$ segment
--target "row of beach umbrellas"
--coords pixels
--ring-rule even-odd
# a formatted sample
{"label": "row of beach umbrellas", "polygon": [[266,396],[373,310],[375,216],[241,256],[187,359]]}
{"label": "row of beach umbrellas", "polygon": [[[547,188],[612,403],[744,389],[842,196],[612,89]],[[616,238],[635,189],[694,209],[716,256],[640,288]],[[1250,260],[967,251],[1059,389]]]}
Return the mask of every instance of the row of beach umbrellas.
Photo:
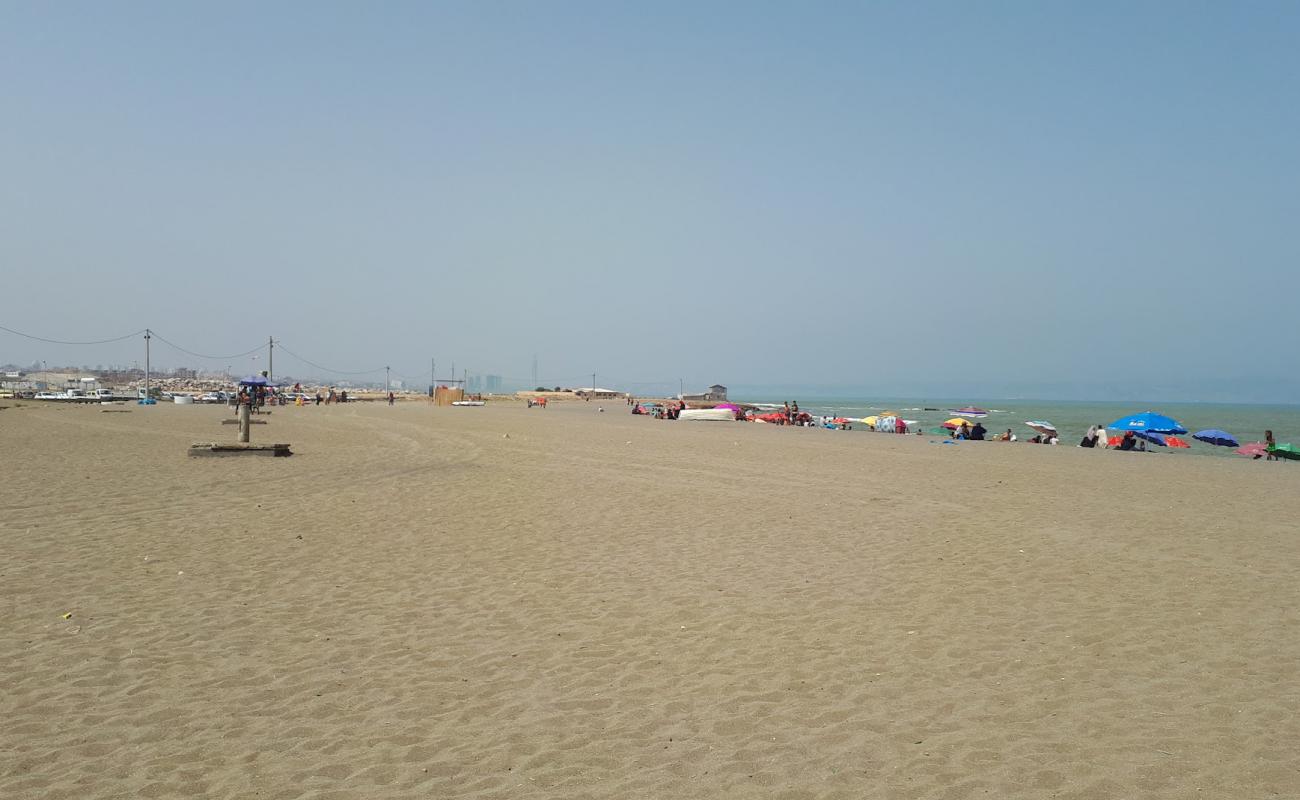
{"label": "row of beach umbrellas", "polygon": [[[1138,437],[1157,446],[1186,449],[1191,445],[1178,435],[1190,432],[1176,419],[1154,412],[1148,411],[1116,419],[1107,427],[1109,431],[1131,432]],[[1236,453],[1246,456],[1254,457],[1272,454],[1281,458],[1300,459],[1300,447],[1290,444],[1277,444],[1270,448],[1263,442],[1254,442],[1243,445],[1232,435],[1220,429],[1205,429],[1192,434],[1193,439],[1210,445],[1235,448]],[[942,423],[941,428],[933,429],[934,433],[944,433],[943,429],[953,430],[971,424],[971,420],[963,417],[983,417],[988,413],[973,407],[952,410],[958,415]],[[1051,423],[1044,420],[1028,420],[1024,424],[1042,435],[1057,436],[1059,430]],[[1108,439],[1107,445],[1116,446],[1122,442],[1122,435]]]}

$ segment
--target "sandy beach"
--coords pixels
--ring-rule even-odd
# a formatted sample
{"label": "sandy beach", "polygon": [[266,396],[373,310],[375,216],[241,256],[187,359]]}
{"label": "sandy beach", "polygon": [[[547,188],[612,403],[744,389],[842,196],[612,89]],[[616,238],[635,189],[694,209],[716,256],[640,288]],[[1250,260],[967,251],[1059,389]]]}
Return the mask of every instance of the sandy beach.
{"label": "sandy beach", "polygon": [[1300,796],[1299,549],[1294,512],[1300,465],[983,443],[939,446],[927,437],[870,436],[752,424],[663,422],[631,415],[619,404],[434,408],[422,402],[276,409],[253,441],[292,443],[292,459],[189,459],[189,443],[236,437],[222,407],[23,407],[0,411],[1,493],[0,798],[421,798],[1255,798]]}

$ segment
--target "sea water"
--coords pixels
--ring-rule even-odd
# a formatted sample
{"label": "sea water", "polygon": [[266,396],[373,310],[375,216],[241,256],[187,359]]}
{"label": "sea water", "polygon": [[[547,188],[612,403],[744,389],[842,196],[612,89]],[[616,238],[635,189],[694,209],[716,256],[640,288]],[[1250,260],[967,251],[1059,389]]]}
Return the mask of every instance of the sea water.
{"label": "sea water", "polygon": [[[1108,426],[1118,418],[1145,411],[1154,411],[1177,419],[1190,433],[1178,436],[1192,446],[1189,450],[1170,448],[1171,452],[1231,456],[1235,448],[1214,446],[1194,440],[1191,434],[1204,429],[1216,428],[1234,435],[1242,444],[1263,440],[1265,430],[1272,430],[1276,441],[1300,444],[1300,406],[1294,405],[1037,401],[1020,399],[975,399],[812,397],[769,398],[741,398],[746,402],[780,405],[787,400],[797,401],[801,410],[815,415],[859,419],[888,410],[899,412],[904,419],[917,421],[925,434],[956,414],[952,411],[968,405],[984,409],[990,413],[981,420],[991,436],[1002,433],[1009,428],[1022,442],[1036,434],[1023,423],[1032,419],[1051,422],[1059,432],[1061,445],[1077,445],[1092,424]],[[853,429],[866,430],[860,422]],[[1149,449],[1166,450],[1149,444]]]}

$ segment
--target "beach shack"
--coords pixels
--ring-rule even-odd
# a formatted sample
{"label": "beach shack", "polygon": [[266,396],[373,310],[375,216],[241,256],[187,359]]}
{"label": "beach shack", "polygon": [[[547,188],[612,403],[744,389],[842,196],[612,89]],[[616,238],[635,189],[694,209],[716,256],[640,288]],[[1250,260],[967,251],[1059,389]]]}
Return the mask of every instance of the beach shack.
{"label": "beach shack", "polygon": [[727,400],[727,387],[719,384],[708,386],[708,391],[702,393],[689,395],[683,395],[681,399],[687,402],[694,402],[698,403],[711,402],[723,402]]}

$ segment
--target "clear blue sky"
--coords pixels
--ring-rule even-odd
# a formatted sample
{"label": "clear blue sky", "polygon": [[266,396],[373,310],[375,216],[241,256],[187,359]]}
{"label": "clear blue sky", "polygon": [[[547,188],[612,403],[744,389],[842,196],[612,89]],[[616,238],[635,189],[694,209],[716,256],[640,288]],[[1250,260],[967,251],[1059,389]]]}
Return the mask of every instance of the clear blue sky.
{"label": "clear blue sky", "polygon": [[[212,3],[0,4],[0,255],[5,289],[0,324],[56,339],[98,339],[150,326],[184,347],[209,354],[241,353],[273,334],[291,351],[341,371],[391,365],[396,373],[426,377],[430,357],[479,372],[529,377],[536,352],[544,382],[572,383],[598,369],[602,384],[651,381],[864,388],[875,393],[1053,394],[1294,401],[1300,391],[1294,357],[1300,277],[1300,3],[1156,3]],[[40,344],[0,332],[0,362],[128,363],[142,358],[140,341],[79,348]],[[155,346],[161,364],[225,368]],[[286,354],[276,369],[312,375]]]}

